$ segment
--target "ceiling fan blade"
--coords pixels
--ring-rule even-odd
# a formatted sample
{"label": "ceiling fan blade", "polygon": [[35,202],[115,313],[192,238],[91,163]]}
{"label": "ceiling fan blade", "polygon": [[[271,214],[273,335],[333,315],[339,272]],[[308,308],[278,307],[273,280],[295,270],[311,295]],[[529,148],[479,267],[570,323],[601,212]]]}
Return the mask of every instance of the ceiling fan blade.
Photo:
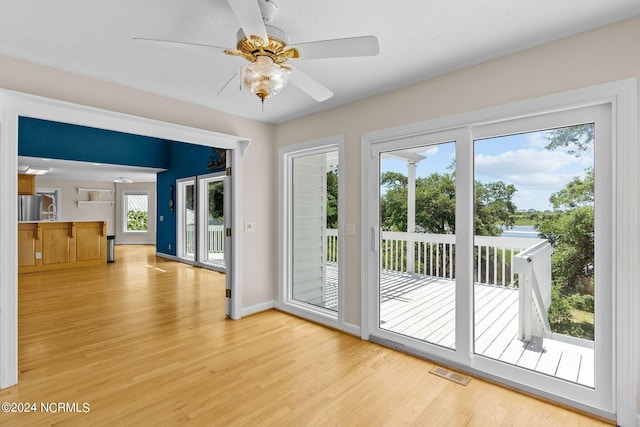
{"label": "ceiling fan blade", "polygon": [[133,39],[134,41],[156,46],[191,50],[201,52],[204,50],[220,52],[225,52],[226,48],[216,46],[194,43],[182,42],[148,38],[134,37]]}
{"label": "ceiling fan blade", "polygon": [[378,39],[374,36],[363,36],[356,37],[317,41],[290,45],[290,47],[298,49],[301,60],[311,59],[328,58],[347,57],[370,56],[378,55],[379,51]]}
{"label": "ceiling fan blade", "polygon": [[256,0],[227,0],[235,15],[238,20],[243,31],[246,37],[256,36],[262,39],[265,43],[265,45],[268,44],[268,37],[263,20],[261,11]]}
{"label": "ceiling fan blade", "polygon": [[292,67],[287,63],[288,67],[293,68],[288,81],[319,102],[325,101],[333,96],[333,92],[299,69]]}

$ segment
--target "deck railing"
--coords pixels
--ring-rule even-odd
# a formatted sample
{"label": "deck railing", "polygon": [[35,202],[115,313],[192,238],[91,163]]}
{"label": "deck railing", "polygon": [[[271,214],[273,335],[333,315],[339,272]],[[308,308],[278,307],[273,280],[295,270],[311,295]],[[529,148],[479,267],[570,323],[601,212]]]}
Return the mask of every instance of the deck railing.
{"label": "deck railing", "polygon": [[338,229],[326,229],[327,239],[327,262],[338,262]]}
{"label": "deck railing", "polygon": [[[224,226],[220,224],[221,225],[208,225],[208,253],[224,253]],[[195,253],[195,225],[187,225],[186,228],[185,238],[186,252],[190,254]]]}
{"label": "deck railing", "polygon": [[514,271],[520,276],[519,299],[519,336],[521,340],[529,341],[532,336],[551,336],[551,331],[548,319],[548,309],[551,303],[551,265],[550,261],[553,249],[550,243],[545,240],[519,253],[514,259]]}
{"label": "deck railing", "polygon": [[[484,236],[474,236],[474,282],[505,287],[519,288],[519,329],[520,339],[530,340],[532,336],[547,336],[551,334],[547,311],[551,303],[551,257],[553,249],[547,240],[542,239]],[[455,279],[455,235],[420,233],[392,232],[383,231],[382,235],[381,250],[381,268],[385,270],[425,275],[450,279]],[[338,244],[338,231],[334,229],[327,229],[327,262],[337,262]]]}
{"label": "deck railing", "polygon": [[[381,265],[382,269],[451,279],[455,279],[455,235],[420,233],[390,232],[384,231],[382,235],[381,250]],[[534,245],[545,241],[540,239],[485,236],[474,236],[474,282],[509,287],[517,287],[519,279],[512,267],[515,255]],[[413,252],[413,256],[406,255]]]}

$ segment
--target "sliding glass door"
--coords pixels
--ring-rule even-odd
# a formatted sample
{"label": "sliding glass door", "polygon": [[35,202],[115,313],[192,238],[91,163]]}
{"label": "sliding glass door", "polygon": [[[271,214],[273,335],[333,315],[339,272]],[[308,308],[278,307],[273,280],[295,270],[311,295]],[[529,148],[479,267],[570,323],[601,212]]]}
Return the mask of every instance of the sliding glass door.
{"label": "sliding glass door", "polygon": [[612,281],[613,252],[611,106],[605,105],[421,134],[371,144],[368,188],[376,191],[367,212],[371,235],[366,262],[369,279],[368,319],[372,339],[531,390],[535,390],[606,411],[614,408]]}

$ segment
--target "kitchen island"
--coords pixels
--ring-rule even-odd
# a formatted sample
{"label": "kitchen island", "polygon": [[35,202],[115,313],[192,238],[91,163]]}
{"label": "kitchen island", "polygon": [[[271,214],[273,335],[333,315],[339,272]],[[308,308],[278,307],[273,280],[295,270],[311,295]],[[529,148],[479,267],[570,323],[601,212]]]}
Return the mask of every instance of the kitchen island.
{"label": "kitchen island", "polygon": [[23,273],[71,268],[107,264],[107,221],[34,221],[34,222],[18,222],[18,272]]}

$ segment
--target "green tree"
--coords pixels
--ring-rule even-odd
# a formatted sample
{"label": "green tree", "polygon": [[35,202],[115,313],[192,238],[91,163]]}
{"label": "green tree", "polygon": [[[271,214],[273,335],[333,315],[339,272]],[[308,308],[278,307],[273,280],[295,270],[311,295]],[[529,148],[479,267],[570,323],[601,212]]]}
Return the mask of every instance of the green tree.
{"label": "green tree", "polygon": [[131,210],[127,212],[127,231],[148,231],[148,212],[144,211],[135,211]]}
{"label": "green tree", "polygon": [[[420,230],[428,233],[447,234],[455,234],[455,173],[434,173],[426,177],[416,179],[416,199],[415,203],[416,213],[416,227]],[[513,226],[516,207],[512,200],[516,190],[515,186],[501,182],[482,183],[477,181],[476,186],[474,207],[475,211],[475,233],[481,235],[499,236],[502,231],[502,226]],[[384,230],[395,231],[407,231],[408,178],[399,172],[384,172],[381,179],[381,184],[384,188],[384,193],[381,198],[381,210],[382,226]]]}
{"label": "green tree", "polygon": [[498,236],[502,233],[502,226],[509,227],[514,225],[516,206],[512,201],[513,195],[517,192],[516,187],[512,184],[506,184],[501,181],[487,183],[475,182],[475,235]]}
{"label": "green tree", "polygon": [[217,181],[209,183],[208,192],[209,190],[208,198],[209,218],[219,220],[217,221],[222,221],[224,217],[224,183],[221,181]]}
{"label": "green tree", "polygon": [[550,199],[556,211],[552,214],[540,217],[536,223],[537,230],[540,236],[549,240],[554,245],[554,254],[552,260],[552,276],[555,284],[561,288],[562,294],[566,295],[580,291],[586,293],[593,294],[594,240],[594,214],[593,210],[594,186],[594,179],[593,170],[589,169],[584,178],[576,177],[571,181],[560,191],[551,195]]}
{"label": "green tree", "polygon": [[326,225],[328,229],[338,229],[338,171],[329,171],[326,175],[326,191],[327,195],[326,210]]}
{"label": "green tree", "polygon": [[[575,177],[563,188],[549,197],[555,212],[536,218],[536,228],[540,237],[548,239],[554,247],[554,253],[552,257],[552,301],[549,311],[549,320],[553,331],[593,340],[593,325],[580,325],[573,319],[573,311],[577,309],[593,313],[594,267],[594,168],[587,168],[583,177]],[[577,157],[593,152],[594,128],[591,124],[556,129],[549,132],[549,142],[545,148],[552,150],[562,150]]]}
{"label": "green tree", "polygon": [[548,150],[565,149],[567,153],[579,157],[584,153],[591,152],[593,147],[594,133],[595,130],[592,124],[578,125],[554,129],[548,132],[548,137],[549,143],[544,147]]}

